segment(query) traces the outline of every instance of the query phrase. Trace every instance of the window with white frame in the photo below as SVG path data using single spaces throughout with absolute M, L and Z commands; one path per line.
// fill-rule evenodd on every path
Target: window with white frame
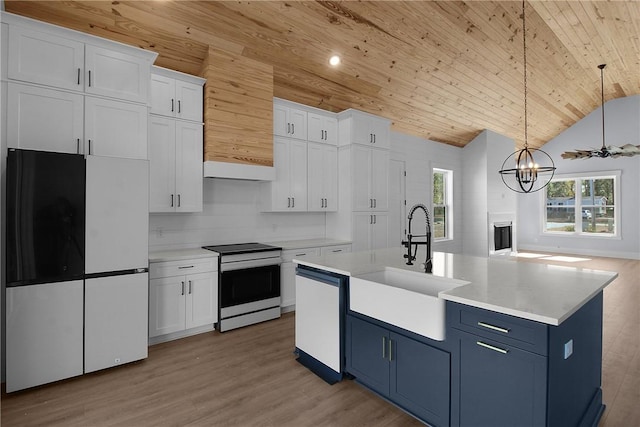
M 619 235 L 619 194 L 620 172 L 608 172 L 561 176 L 554 178 L 548 185 L 543 193 L 544 208 L 543 213 L 544 222 L 543 227 L 544 233 L 584 236 L 593 236 L 614 237 Z
M 433 168 L 433 226 L 432 235 L 434 240 L 443 240 L 452 239 L 453 215 L 452 204 L 453 196 L 452 171 L 443 169 L 437 169 Z

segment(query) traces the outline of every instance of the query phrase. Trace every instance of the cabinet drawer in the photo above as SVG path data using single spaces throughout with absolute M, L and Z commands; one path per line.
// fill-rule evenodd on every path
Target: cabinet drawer
M 320 256 L 320 249 L 316 247 L 311 248 L 302 248 L 300 249 L 283 251 L 283 262 L 290 262 L 294 259 L 303 259 L 312 256 Z
M 351 252 L 351 247 L 350 243 L 345 245 L 341 245 L 327 246 L 321 248 L 321 255 L 326 255 L 336 253 L 344 253 Z
M 547 347 L 548 325 L 499 313 L 447 301 L 447 322 L 449 326 L 513 346 L 542 355 L 547 355 Z
M 189 274 L 208 272 L 217 271 L 217 257 L 209 257 L 211 258 L 192 259 L 188 260 L 172 261 L 154 263 L 150 263 L 150 279 L 177 276 Z

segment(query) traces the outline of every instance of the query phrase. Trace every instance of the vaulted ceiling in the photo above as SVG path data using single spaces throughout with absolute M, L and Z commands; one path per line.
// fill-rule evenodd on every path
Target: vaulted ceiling
M 457 146 L 464 146 L 485 128 L 513 138 L 521 145 L 524 139 L 524 111 L 522 7 L 521 1 L 260 1 L 245 2 L 165 0 L 149 1 L 6 1 L 4 10 L 159 52 L 156 65 L 198 75 L 209 44 L 274 66 L 274 96 L 333 111 L 356 108 L 392 119 L 394 130 Z M 527 1 L 525 11 L 526 22 L 529 146 L 540 146 L 600 106 L 600 88 L 598 64 L 605 63 L 605 100 L 640 94 L 640 1 Z M 327 64 L 331 54 L 340 54 L 343 62 L 335 69 Z

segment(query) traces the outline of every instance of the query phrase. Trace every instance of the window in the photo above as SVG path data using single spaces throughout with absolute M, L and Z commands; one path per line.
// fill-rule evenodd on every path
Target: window
M 452 191 L 453 187 L 452 182 L 452 171 L 441 169 L 433 169 L 433 228 L 432 232 L 434 240 L 441 240 L 452 239 L 452 226 L 453 222 L 452 209 Z
M 560 177 L 552 180 L 547 187 L 544 193 L 544 233 L 601 236 L 609 237 L 619 235 L 619 202 L 618 198 L 619 190 L 619 172 L 605 172 L 607 173 Z

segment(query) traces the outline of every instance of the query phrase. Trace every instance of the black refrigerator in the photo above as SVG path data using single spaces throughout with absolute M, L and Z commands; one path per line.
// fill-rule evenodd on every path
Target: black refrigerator
M 6 174 L 6 302 L 7 348 L 6 387 L 9 392 L 51 382 L 147 357 L 148 311 L 148 161 L 28 150 L 8 149 Z

